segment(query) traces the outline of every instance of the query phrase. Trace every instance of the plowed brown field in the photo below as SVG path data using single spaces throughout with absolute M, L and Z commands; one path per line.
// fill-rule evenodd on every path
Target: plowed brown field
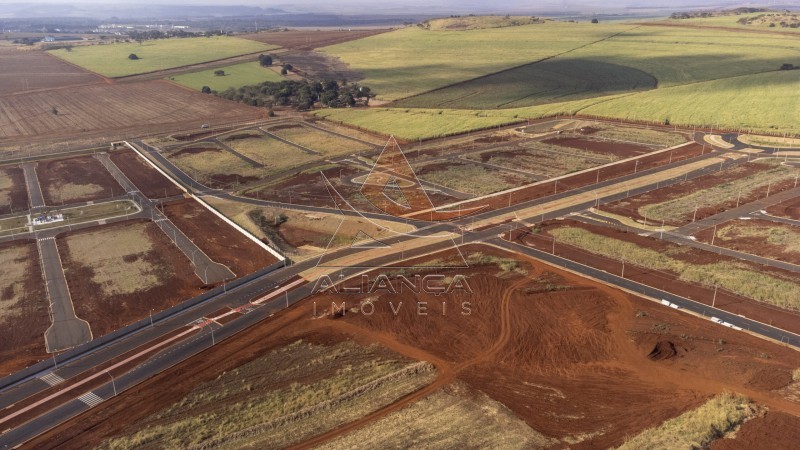
M 43 51 L 24 49 L 15 47 L 0 45 L 0 87 L 0 96 L 8 94 L 41 90 L 59 87 L 72 86 L 85 84 L 100 83 L 103 79 L 99 76 L 67 63 Z

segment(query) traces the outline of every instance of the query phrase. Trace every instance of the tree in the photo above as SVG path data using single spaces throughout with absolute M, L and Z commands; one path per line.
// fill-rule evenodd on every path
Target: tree
M 594 17 L 591 21 L 591 23 L 595 24 L 599 23 L 599 20 L 595 18 Z
M 225 76 L 225 74 L 224 70 L 220 69 L 219 70 L 215 70 L 214 73 L 215 76 Z
M 129 60 L 137 60 L 141 59 L 134 53 L 130 53 L 128 57 Z
M 204 86 L 201 88 L 201 92 L 205 94 L 210 94 L 211 92 L 211 90 L 209 86 Z
M 51 111 L 53 115 L 57 115 L 59 114 L 59 110 L 58 110 L 57 106 L 52 106 Z
M 292 71 L 294 69 L 292 65 L 287 63 L 288 64 L 284 64 L 283 67 L 285 69 L 288 71 Z
M 261 54 L 260 56 L 259 54 L 259 62 L 261 66 L 270 66 L 273 64 L 273 60 L 272 56 L 268 55 Z
M 287 75 L 288 73 L 288 71 L 286 67 L 285 66 L 281 68 L 280 74 L 283 75 Z

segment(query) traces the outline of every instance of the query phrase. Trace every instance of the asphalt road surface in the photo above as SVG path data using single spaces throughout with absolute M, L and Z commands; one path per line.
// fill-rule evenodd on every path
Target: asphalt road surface
M 26 183 L 29 199 L 31 209 L 44 207 L 45 203 L 36 172 L 36 163 L 24 163 L 22 166 Z

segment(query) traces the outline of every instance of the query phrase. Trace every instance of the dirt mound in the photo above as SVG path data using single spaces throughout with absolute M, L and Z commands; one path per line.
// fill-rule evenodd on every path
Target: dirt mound
M 659 361 L 673 358 L 678 356 L 679 352 L 674 343 L 670 341 L 658 341 L 652 351 L 648 354 L 648 358 L 654 361 Z
M 283 125 L 277 125 L 269 128 L 269 131 L 278 131 L 288 129 L 302 128 L 302 125 L 296 124 L 285 124 Z
M 754 373 L 746 385 L 751 388 L 770 391 L 780 389 L 789 385 L 792 381 L 792 375 L 788 369 L 771 366 L 769 367 L 761 368 Z
M 583 127 L 578 130 L 579 133 L 583 135 L 590 135 L 596 133 L 601 130 L 599 128 L 589 127 Z
M 732 439 L 716 439 L 709 448 L 713 450 L 731 450 L 753 448 L 782 448 L 786 449 L 795 448 L 800 440 L 800 418 L 778 411 L 769 411 L 762 417 L 754 418 L 744 423 Z
M 505 142 L 511 140 L 511 136 L 507 135 L 502 136 L 488 136 L 479 138 L 472 141 L 475 143 L 496 143 Z
M 604 142 L 586 139 L 574 138 L 552 138 L 542 141 L 545 143 L 566 147 L 592 151 L 603 154 L 612 154 L 624 158 L 636 156 L 651 152 L 653 149 L 640 145 L 609 141 Z

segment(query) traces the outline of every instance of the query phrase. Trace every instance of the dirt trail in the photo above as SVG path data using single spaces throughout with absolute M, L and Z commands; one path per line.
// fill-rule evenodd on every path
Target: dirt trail
M 448 385 L 454 381 L 460 372 L 469 367 L 484 362 L 490 362 L 497 353 L 501 349 L 508 343 L 512 335 L 511 330 L 510 303 L 513 295 L 519 287 L 531 281 L 528 275 L 515 283 L 504 291 L 501 301 L 501 323 L 500 334 L 496 341 L 490 347 L 471 359 L 454 365 L 418 348 L 401 343 L 381 333 L 370 332 L 347 322 L 317 321 L 333 328 L 339 328 L 360 339 L 367 338 L 371 343 L 378 342 L 388 348 L 407 357 L 419 360 L 431 362 L 437 369 L 437 378 L 432 383 L 417 391 L 409 394 L 387 406 L 348 424 L 339 427 L 289 448 L 294 449 L 309 449 L 355 430 L 384 417 L 407 406 Z M 538 275 L 542 270 L 537 267 L 534 275 Z

